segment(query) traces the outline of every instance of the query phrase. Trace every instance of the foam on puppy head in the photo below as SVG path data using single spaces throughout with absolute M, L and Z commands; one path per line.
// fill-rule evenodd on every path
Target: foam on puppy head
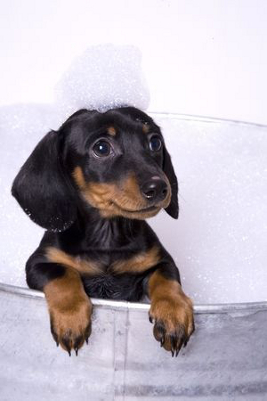
M 56 101 L 59 109 L 67 115 L 72 113 L 81 108 L 95 109 L 101 112 L 117 107 L 126 106 L 130 105 L 138 108 L 142 110 L 146 110 L 149 104 L 149 94 L 141 68 L 141 53 L 135 46 L 117 46 L 109 44 L 95 46 L 88 48 L 80 57 L 76 58 L 62 77 L 55 89 L 56 95 Z

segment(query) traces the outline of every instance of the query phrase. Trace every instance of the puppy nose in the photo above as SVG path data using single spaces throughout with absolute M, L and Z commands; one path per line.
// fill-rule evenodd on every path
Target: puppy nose
M 149 200 L 154 201 L 160 201 L 165 199 L 167 195 L 168 191 L 168 190 L 166 182 L 159 177 L 155 176 L 156 177 L 152 177 L 152 179 L 144 183 L 141 189 L 141 191 L 144 197 Z

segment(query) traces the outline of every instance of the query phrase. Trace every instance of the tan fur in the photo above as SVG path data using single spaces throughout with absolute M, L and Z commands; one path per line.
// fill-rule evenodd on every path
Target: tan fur
M 114 127 L 110 126 L 112 127 L 107 128 L 109 129 L 107 130 L 109 135 L 114 136 L 116 135 L 116 131 Z
M 145 252 L 140 253 L 127 260 L 123 260 L 115 262 L 111 267 L 111 270 L 116 273 L 123 273 L 127 272 L 134 273 L 139 273 L 143 272 L 156 265 L 159 261 L 159 250 L 155 245 L 154 247 Z
M 86 188 L 86 183 L 81 167 L 77 166 L 74 170 L 73 172 L 73 176 L 76 183 L 80 189 L 85 190 Z
M 143 133 L 147 134 L 148 133 L 150 128 L 148 124 L 143 124 L 142 129 Z
M 148 291 L 151 302 L 150 315 L 152 319 L 163 322 L 167 332 L 167 339 L 164 345 L 164 349 L 171 350 L 170 335 L 178 331 L 180 327 L 184 327 L 186 333 L 188 337 L 191 335 L 194 329 L 193 310 L 193 304 L 190 298 L 185 295 L 179 283 L 175 280 L 167 279 L 160 274 L 160 272 L 156 271 L 150 277 L 148 285 Z M 154 330 L 154 334 L 157 340 L 158 340 L 159 333 Z
M 107 218 L 117 216 L 121 216 L 136 219 L 143 219 L 155 216 L 161 208 L 165 208 L 169 205 L 171 198 L 171 188 L 168 180 L 166 181 L 168 186 L 168 196 L 152 210 L 146 210 L 149 206 L 141 193 L 137 182 L 134 176 L 130 176 L 122 182 L 118 184 L 112 183 L 100 183 L 86 182 L 81 168 L 79 166 L 74 169 L 73 176 L 76 183 L 80 189 L 83 196 L 90 205 L 99 209 L 101 216 Z
M 60 250 L 53 247 L 48 247 L 46 251 L 46 255 L 49 261 L 54 263 L 58 263 L 68 267 L 70 267 L 82 274 L 95 275 L 102 273 L 101 267 L 99 263 L 84 259 L 78 256 L 76 257 L 69 255 L 63 251 Z
M 50 314 L 52 328 L 57 338 L 57 342 L 65 349 L 68 350 L 64 344 L 64 338 L 68 337 L 70 344 L 70 349 L 75 347 L 75 339 L 79 338 L 79 344 L 76 348 L 80 348 L 89 335 L 88 329 L 90 326 L 92 307 L 91 302 L 84 290 L 83 285 L 78 272 L 67 268 L 64 276 L 53 280 L 44 286 L 44 290 Z

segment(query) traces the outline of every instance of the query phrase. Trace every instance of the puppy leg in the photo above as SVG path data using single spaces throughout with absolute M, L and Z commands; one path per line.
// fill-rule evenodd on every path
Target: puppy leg
M 30 287 L 36 289 L 43 291 L 45 295 L 50 315 L 51 331 L 55 341 L 59 345 L 71 355 L 71 350 L 74 349 L 77 355 L 79 349 L 83 346 L 84 341 L 88 342 L 88 339 L 91 333 L 91 323 L 92 305 L 90 300 L 85 292 L 79 273 L 72 268 L 59 265 L 55 263 L 40 263 L 34 264 L 32 259 L 27 266 L 27 281 Z
M 65 274 L 61 277 L 54 280 L 45 285 L 44 290 L 50 315 L 51 331 L 56 343 L 61 345 L 63 349 L 67 350 L 70 356 L 72 348 L 78 355 L 78 349 L 82 347 L 84 341 L 88 342 L 88 338 L 91 333 L 91 321 L 92 305 L 90 300 L 86 294 L 80 277 L 78 273 L 70 268 L 67 268 Z
M 186 346 L 189 339 L 194 330 L 193 305 L 191 300 L 184 293 L 178 281 L 166 278 L 168 272 L 166 267 L 158 269 L 149 277 L 148 284 L 148 294 L 151 300 L 151 307 L 149 313 L 149 318 L 152 323 L 154 320 L 154 336 L 167 351 L 171 351 L 173 357 L 176 353 L 177 356 L 182 346 Z

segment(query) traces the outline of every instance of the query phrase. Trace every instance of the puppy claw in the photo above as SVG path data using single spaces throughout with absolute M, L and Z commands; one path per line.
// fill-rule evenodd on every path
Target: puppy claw
M 175 352 L 177 348 L 177 339 L 176 337 L 172 335 L 170 339 L 171 344 L 171 348 L 172 356 L 173 357 Z

